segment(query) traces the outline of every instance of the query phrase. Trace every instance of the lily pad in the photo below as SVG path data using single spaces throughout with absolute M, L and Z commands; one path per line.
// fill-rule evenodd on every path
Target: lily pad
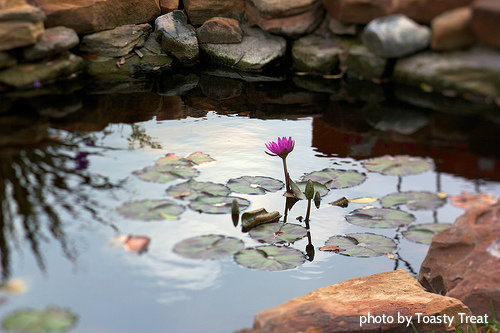
M 195 152 L 186 157 L 186 159 L 198 165 L 204 163 L 215 161 L 210 155 L 200 152 Z
M 237 252 L 234 256 L 234 260 L 241 265 L 248 268 L 272 271 L 278 271 L 296 268 L 305 261 L 305 257 L 303 253 L 297 249 L 286 247 L 280 247 L 272 245 L 265 245 L 252 248 L 247 248 Z
M 266 209 L 262 208 L 254 210 L 243 213 L 241 217 L 242 227 L 243 231 L 245 232 L 257 226 L 262 224 L 274 222 L 278 220 L 281 216 L 278 211 L 270 212 L 268 213 Z
M 242 177 L 230 179 L 227 183 L 227 186 L 234 192 L 238 193 L 255 195 L 258 194 L 264 194 L 267 192 L 274 192 L 279 190 L 284 187 L 284 183 L 281 181 L 270 177 L 258 176 L 242 176 Z
M 350 233 L 352 234 L 340 235 L 336 235 L 331 237 L 325 242 L 325 246 L 335 246 L 341 249 L 337 252 L 343 255 L 355 257 L 373 257 L 380 256 L 393 251 L 398 247 L 392 239 L 385 236 L 371 233 Z
M 366 175 L 357 171 L 353 170 L 338 170 L 329 168 L 325 168 L 325 169 L 306 174 L 301 178 L 304 181 L 311 180 L 314 182 L 318 182 L 324 185 L 329 189 L 338 189 L 352 187 L 360 184 L 364 182 L 366 178 Z
M 327 187 L 321 183 L 317 182 L 318 181 L 313 181 L 313 184 L 315 193 L 317 192 L 321 196 L 325 196 L 329 191 L 328 187 Z M 296 182 L 297 185 L 304 194 L 307 182 L 308 181 L 299 181 L 301 182 Z
M 371 208 L 367 209 L 356 209 L 344 217 L 348 222 L 359 226 L 371 228 L 395 228 L 399 226 L 409 224 L 415 220 L 415 218 L 412 214 L 399 210 L 387 208 Z
M 227 196 L 231 192 L 229 188 L 224 185 L 211 182 L 200 182 L 193 180 L 189 180 L 179 184 L 174 185 L 170 187 L 166 190 L 167 194 L 175 198 L 187 200 L 193 200 L 200 196 Z
M 160 200 L 147 200 L 127 202 L 118 208 L 118 212 L 123 216 L 127 218 L 143 220 L 153 220 L 176 219 L 185 211 L 185 207 L 176 203 L 176 202 L 166 199 Z
M 182 158 L 174 154 L 170 153 L 168 154 L 167 154 L 163 157 L 156 160 L 155 164 L 158 166 L 163 166 L 167 165 L 176 166 L 192 166 L 192 162 L 184 158 Z
M 228 214 L 232 212 L 233 200 L 235 199 L 237 200 L 240 211 L 244 210 L 250 205 L 250 201 L 243 198 L 236 197 L 230 196 L 200 196 L 189 203 L 189 207 L 194 210 L 202 213 L 217 214 Z
M 402 232 L 403 236 L 407 239 L 413 242 L 425 244 L 430 244 L 434 235 L 452 226 L 449 224 L 439 224 L 431 223 L 429 224 L 424 224 L 414 225 L 410 226 L 407 230 Z
M 387 175 L 393 175 L 402 176 L 416 174 L 430 170 L 432 167 L 432 163 L 425 159 L 417 157 L 412 157 L 404 155 L 398 156 L 385 156 L 363 161 L 361 162 L 367 170 Z
M 3 327 L 6 331 L 17 332 L 35 333 L 42 332 L 46 333 L 55 332 L 60 332 L 68 330 L 76 324 L 78 317 L 69 310 L 57 307 L 48 307 L 42 310 L 20 310 L 15 312 L 4 318 L 3 323 Z
M 193 259 L 217 259 L 231 255 L 243 249 L 244 245 L 243 241 L 237 238 L 220 235 L 211 234 L 209 235 L 195 236 L 181 241 L 174 245 L 173 251 L 183 257 Z
M 307 230 L 303 227 L 301 225 L 288 223 L 278 223 L 269 223 L 258 226 L 251 230 L 249 234 L 252 238 L 258 240 L 256 241 L 267 243 L 271 245 L 281 243 L 291 243 L 306 236 Z
M 132 172 L 141 179 L 146 181 L 160 183 L 167 183 L 174 180 L 179 179 L 189 179 L 195 177 L 199 174 L 199 171 L 190 166 L 182 165 L 168 164 L 160 165 L 156 164 L 156 165 Z
M 384 207 L 391 207 L 400 205 L 404 204 L 408 209 L 413 210 L 434 210 L 440 207 L 445 204 L 446 200 L 433 193 L 424 191 L 411 191 L 405 192 L 394 193 L 387 195 L 380 199 L 381 205 Z

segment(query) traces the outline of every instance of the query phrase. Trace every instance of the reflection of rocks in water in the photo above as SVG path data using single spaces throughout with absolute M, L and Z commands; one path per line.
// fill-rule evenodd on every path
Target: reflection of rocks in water
M 296 75 L 292 79 L 295 85 L 300 88 L 308 90 L 313 92 L 324 93 L 334 93 L 340 90 L 341 84 L 341 80 L 330 79 L 326 79 L 321 76 L 307 75 L 302 76 Z
M 414 109 L 409 109 L 407 105 L 405 107 L 399 106 L 378 104 L 366 109 L 365 114 L 368 123 L 376 129 L 383 131 L 391 131 L 406 135 L 410 135 L 415 133 L 422 128 L 428 125 L 429 117 L 421 111 L 418 111 Z
M 161 106 L 156 116 L 156 120 L 159 121 L 165 120 L 180 119 L 185 118 L 185 107 L 181 97 L 179 96 L 161 96 Z
M 222 100 L 234 98 L 238 97 L 242 94 L 244 87 L 244 83 L 238 80 L 227 78 L 218 77 L 202 75 L 200 79 L 199 86 L 204 95 L 210 98 L 217 100 Z
M 185 74 L 179 73 L 174 75 L 169 74 L 158 77 L 155 83 L 155 91 L 161 95 L 173 96 L 184 95 L 197 86 L 199 81 L 199 75 L 190 73 Z
M 209 68 L 203 71 L 203 74 L 220 77 L 227 78 L 238 79 L 247 82 L 280 82 L 286 80 L 286 76 L 282 71 L 269 73 L 265 72 L 250 72 L 238 71 L 237 69 L 222 67 L 218 68 Z
M 35 117 L 11 115 L 4 115 L 0 117 L 0 147 L 11 146 L 16 146 L 35 145 L 48 139 L 49 121 Z M 6 148 L 0 148 L 1 151 Z

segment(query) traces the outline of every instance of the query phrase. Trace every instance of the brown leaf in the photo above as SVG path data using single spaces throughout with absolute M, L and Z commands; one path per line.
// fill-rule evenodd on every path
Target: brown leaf
M 463 192 L 459 195 L 455 196 L 449 196 L 449 201 L 455 206 L 466 210 L 476 208 L 485 208 L 489 206 L 498 202 L 499 198 L 491 195 L 487 193 L 473 193 Z
M 337 246 L 324 246 L 319 249 L 321 251 L 326 251 L 337 252 L 345 250 Z
M 150 238 L 145 236 L 122 235 L 118 235 L 113 238 L 113 241 L 120 244 L 123 244 L 125 249 L 130 252 L 136 253 L 140 254 L 147 251 L 148 246 L 150 242 Z

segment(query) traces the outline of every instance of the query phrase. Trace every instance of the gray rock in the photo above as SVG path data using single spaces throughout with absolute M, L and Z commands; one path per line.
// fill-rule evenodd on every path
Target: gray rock
M 344 47 L 338 42 L 331 38 L 326 38 L 316 35 L 308 35 L 293 42 L 292 51 L 293 65 L 296 70 L 315 73 L 331 73 L 337 66 L 339 62 L 339 57 L 344 51 Z
M 79 41 L 78 36 L 74 30 L 63 26 L 46 29 L 43 33 L 40 40 L 32 46 L 28 47 L 23 50 L 23 55 L 24 59 L 30 61 L 52 56 L 68 50 L 78 45 Z
M 0 69 L 6 67 L 11 67 L 16 65 L 17 63 L 17 59 L 13 56 L 8 53 L 9 52 L 4 52 L 0 51 Z
M 379 56 L 387 58 L 397 57 L 401 57 L 415 52 L 424 49 L 429 45 L 431 36 L 431 30 L 427 27 L 418 24 L 404 15 L 396 14 L 375 19 L 366 26 L 362 34 L 362 42 L 370 51 Z
M 371 52 L 364 46 L 360 44 L 355 44 L 350 47 L 346 58 L 341 62 L 341 66 L 346 67 L 349 75 L 361 79 L 372 79 L 381 78 L 384 72 L 386 66 L 387 60 Z
M 400 82 L 415 86 L 426 85 L 432 90 L 444 91 L 451 90 L 461 94 L 470 94 L 483 97 L 496 98 L 500 97 L 500 68 L 497 63 L 500 56 L 500 51 L 487 48 L 477 47 L 466 51 L 457 51 L 444 53 L 426 52 L 414 55 L 404 59 L 399 60 L 394 69 L 394 80 Z
M 80 46 L 80 51 L 89 54 L 105 57 L 120 57 L 130 53 L 135 47 L 142 47 L 145 41 L 153 28 L 148 24 L 139 24 L 137 25 L 123 25 L 111 30 L 107 30 L 87 35 L 82 38 L 82 42 Z
M 211 43 L 218 44 L 233 43 L 237 43 L 241 42 L 243 34 L 238 21 L 234 19 L 222 17 L 215 17 L 211 19 L 204 22 L 202 26 L 196 30 L 197 37 L 199 43 Z
M 158 17 L 155 21 L 155 30 L 161 32 L 161 43 L 163 51 L 171 54 L 182 63 L 187 64 L 192 64 L 198 59 L 199 53 L 198 42 L 194 28 L 187 23 L 187 18 L 183 11 L 175 10 L 167 14 Z
M 256 70 L 260 70 L 272 61 L 281 57 L 285 54 L 286 48 L 286 40 L 281 37 L 272 35 L 256 28 L 244 28 L 244 36 L 241 43 L 237 44 L 201 44 L 200 47 L 205 57 L 209 62 L 248 71 Z

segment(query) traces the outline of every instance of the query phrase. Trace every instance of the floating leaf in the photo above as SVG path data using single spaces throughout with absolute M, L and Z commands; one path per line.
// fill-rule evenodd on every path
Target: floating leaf
M 149 182 L 166 183 L 178 179 L 189 179 L 195 177 L 199 174 L 199 171 L 190 166 L 180 165 L 171 165 L 173 164 L 158 165 L 158 164 L 153 166 L 145 168 L 141 170 L 134 171 L 133 174 L 137 176 L 141 179 Z
M 376 201 L 379 199 L 375 197 L 366 196 L 368 197 L 354 198 L 356 199 L 349 199 L 349 202 L 363 204 L 371 203 Z
M 337 235 L 331 237 L 325 242 L 325 246 L 333 246 L 341 248 L 338 253 L 343 255 L 355 257 L 371 257 L 380 256 L 393 251 L 397 248 L 396 243 L 391 239 L 385 236 L 371 233 L 351 233 L 353 234 Z
M 200 152 L 195 152 L 186 157 L 186 159 L 198 165 L 204 163 L 215 161 L 210 155 Z
M 291 243 L 306 236 L 307 230 L 303 227 L 297 224 L 285 223 L 268 223 L 266 224 L 260 225 L 251 230 L 249 234 L 252 238 L 260 242 L 264 242 L 272 245 L 279 243 Z
M 158 166 L 163 166 L 167 165 L 174 166 L 192 166 L 192 162 L 188 160 L 171 153 L 167 154 L 163 157 L 157 160 L 156 160 L 155 164 Z
M 230 196 L 218 196 L 214 197 L 210 196 L 201 196 L 193 200 L 189 205 L 189 207 L 194 210 L 202 213 L 219 214 L 227 214 L 231 213 L 234 199 L 238 201 L 240 211 L 245 210 L 251 203 L 247 200 L 242 198 Z
M 329 203 L 330 205 L 337 206 L 344 208 L 348 207 L 349 201 L 347 198 L 343 197 Z
M 399 210 L 386 208 L 372 208 L 368 209 L 356 209 L 344 217 L 348 222 L 359 226 L 371 228 L 395 228 L 401 225 L 405 225 L 409 224 L 415 220 L 415 217 L 411 214 Z
M 169 187 L 166 191 L 168 195 L 177 198 L 187 200 L 193 200 L 200 196 L 227 196 L 231 192 L 229 188 L 224 185 L 211 182 L 200 182 L 193 180 L 188 180 L 188 181 L 178 184 Z
M 288 197 L 299 200 L 302 200 L 306 198 L 305 194 L 304 193 L 295 182 L 293 182 L 290 178 L 289 181 L 290 187 L 293 193 L 293 194 L 287 192 L 285 195 Z
M 433 193 L 424 191 L 410 191 L 408 192 L 402 192 L 394 193 L 387 195 L 380 199 L 382 207 L 391 207 L 400 205 L 404 204 L 408 209 L 413 210 L 434 210 L 440 207 L 447 201 Z
M 254 248 L 247 248 L 235 253 L 234 258 L 237 263 L 248 268 L 272 271 L 276 271 L 292 269 L 304 263 L 305 257 L 301 251 L 287 247 L 281 247 L 270 245 L 263 246 L 259 246 Z
M 14 278 L 6 281 L 0 284 L 0 291 L 2 291 L 12 295 L 17 295 L 24 294 L 27 290 L 28 289 L 23 279 L 19 278 Z
M 345 250 L 343 249 L 338 246 L 324 246 L 319 249 L 320 251 L 324 251 L 337 252 Z
M 320 183 L 324 185 L 329 189 L 339 189 L 343 188 L 352 187 L 360 184 L 365 181 L 366 175 L 353 170 L 343 171 L 345 170 L 338 170 L 329 168 L 325 168 L 325 169 L 306 174 L 301 179 L 305 181 L 310 180 Z
M 243 213 L 241 217 L 242 227 L 243 231 L 245 232 L 261 224 L 275 222 L 282 216 L 276 211 L 268 213 L 264 208 L 254 210 Z
M 328 195 L 329 190 L 326 186 L 318 182 L 314 181 L 313 182 L 314 190 L 317 194 L 318 192 L 320 196 L 325 196 L 327 193 Z M 297 185 L 301 191 L 301 192 L 305 193 L 305 189 L 307 184 L 307 181 L 299 181 L 301 182 L 296 182 Z
M 217 259 L 231 255 L 243 249 L 245 244 L 239 239 L 232 237 L 228 237 L 221 235 L 210 234 L 208 235 L 197 236 L 182 240 L 182 241 L 175 244 L 173 251 L 183 257 L 193 259 Z
M 113 238 L 113 242 L 120 244 L 122 244 L 127 251 L 140 254 L 146 252 L 148 248 L 150 242 L 150 238 L 145 236 L 123 235 L 118 235 Z
M 146 200 L 130 202 L 125 203 L 118 208 L 118 212 L 125 217 L 133 219 L 146 220 L 153 220 L 176 219 L 185 211 L 185 207 L 176 203 L 176 202 L 166 199 L 160 200 Z
M 20 310 L 15 312 L 4 318 L 3 323 L 3 328 L 8 331 L 17 332 L 35 333 L 42 332 L 46 333 L 55 332 L 60 332 L 65 331 L 73 327 L 77 321 L 77 316 L 73 314 L 70 310 L 57 307 L 48 307 L 42 310 Z
M 455 206 L 466 210 L 475 208 L 479 208 L 479 209 L 488 207 L 490 205 L 497 203 L 500 199 L 491 195 L 487 193 L 473 193 L 463 192 L 459 195 L 449 197 L 450 202 Z
M 404 156 L 385 156 L 363 161 L 361 162 L 367 170 L 387 175 L 394 175 L 403 176 L 421 173 L 429 170 L 432 168 L 432 164 L 427 160 L 422 158 L 403 155 Z
M 420 224 L 418 225 L 414 225 L 410 226 L 407 230 L 402 232 L 403 236 L 407 239 L 413 242 L 425 244 L 430 244 L 434 235 L 450 227 L 452 224 Z
M 242 177 L 230 179 L 227 183 L 227 185 L 231 190 L 232 192 L 255 195 L 256 194 L 264 194 L 267 192 L 274 192 L 280 190 L 285 184 L 281 181 L 273 178 L 261 176 L 242 176 Z

